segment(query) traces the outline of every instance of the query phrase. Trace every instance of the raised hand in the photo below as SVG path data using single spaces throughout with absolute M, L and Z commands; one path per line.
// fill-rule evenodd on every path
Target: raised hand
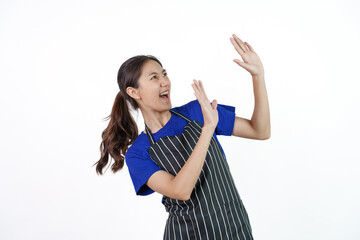
M 192 84 L 191 84 L 194 90 L 194 93 L 199 102 L 201 106 L 202 111 L 204 120 L 204 126 L 209 126 L 215 129 L 217 125 L 218 121 L 217 100 L 213 100 L 212 104 L 210 104 L 210 102 L 206 94 L 202 83 L 201 80 L 198 81 L 194 79 Z
M 246 70 L 253 76 L 259 75 L 263 75 L 264 73 L 264 69 L 261 61 L 259 57 L 252 47 L 251 47 L 249 43 L 247 42 L 244 43 L 241 39 L 234 34 L 231 36 L 233 36 L 230 40 L 236 50 L 240 55 L 244 62 L 238 59 L 234 59 L 233 61 Z

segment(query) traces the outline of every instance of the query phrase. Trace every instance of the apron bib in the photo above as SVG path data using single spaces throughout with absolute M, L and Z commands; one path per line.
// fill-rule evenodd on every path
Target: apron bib
M 246 240 L 253 240 L 252 231 L 248 215 L 236 188 L 226 159 L 217 140 L 212 136 L 202 170 L 191 195 L 190 199 L 186 201 L 179 200 L 164 196 L 162 201 L 169 216 L 166 222 L 163 239 L 194 240 L 222 239 L 231 240 L 237 239 Z M 171 113 L 180 116 L 188 122 L 181 134 L 161 137 L 156 143 L 145 123 L 146 133 L 150 142 L 150 146 L 148 152 L 151 158 L 158 166 L 172 175 L 176 176 L 191 154 L 201 134 L 203 125 L 199 122 L 195 120 L 191 120 L 182 114 L 174 111 L 170 110 Z

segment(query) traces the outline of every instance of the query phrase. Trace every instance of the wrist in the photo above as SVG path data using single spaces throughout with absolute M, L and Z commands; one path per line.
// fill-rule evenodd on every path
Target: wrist
M 212 134 L 213 134 L 213 133 L 215 130 L 216 126 L 211 125 L 207 124 L 205 124 L 204 126 L 203 124 L 202 131 L 202 132 L 206 132 Z
M 252 75 L 252 79 L 255 80 L 263 80 L 264 78 L 264 73 L 262 73 L 258 74 Z

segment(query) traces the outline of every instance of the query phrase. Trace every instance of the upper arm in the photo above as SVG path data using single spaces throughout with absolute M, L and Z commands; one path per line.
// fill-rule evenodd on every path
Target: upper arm
M 125 156 L 125 160 L 128 167 L 129 173 L 133 183 L 135 191 L 137 195 L 148 195 L 155 192 L 147 186 L 146 182 L 152 174 L 162 169 L 158 166 L 156 164 L 151 158 L 143 155 L 137 150 L 129 149 Z
M 258 135 L 258 134 L 252 126 L 250 120 L 236 116 L 235 119 L 234 126 L 232 134 L 234 136 L 252 139 L 261 139 Z
M 180 191 L 174 186 L 173 181 L 175 177 L 171 174 L 163 170 L 161 170 L 152 174 L 146 183 L 147 186 L 153 190 L 161 194 L 169 197 L 172 198 L 180 200 L 189 200 L 181 193 L 181 189 Z

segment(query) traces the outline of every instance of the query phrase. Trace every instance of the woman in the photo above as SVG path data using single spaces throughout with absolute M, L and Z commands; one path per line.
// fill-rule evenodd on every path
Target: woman
M 211 104 L 207 97 L 202 82 L 196 80 L 191 84 L 197 99 L 178 107 L 172 108 L 170 99 L 171 83 L 159 60 L 152 56 L 139 55 L 131 58 L 124 62 L 118 71 L 118 82 L 120 91 L 116 97 L 112 110 L 108 127 L 102 132 L 101 157 L 97 163 L 96 172 L 101 175 L 103 167 L 107 165 L 109 155 L 116 161 L 112 165 L 112 171 L 116 172 L 122 168 L 125 160 L 137 195 L 148 195 L 155 191 L 163 195 L 162 202 L 169 213 L 164 233 L 164 239 L 253 239 L 251 227 L 248 215 L 236 188 L 227 163 L 225 154 L 218 140 L 216 135 L 228 135 L 256 139 L 268 139 L 270 135 L 270 129 L 269 110 L 264 79 L 264 69 L 258 56 L 250 45 L 234 35 L 231 42 L 244 61 L 233 60 L 240 66 L 247 70 L 252 76 L 254 88 L 255 102 L 254 114 L 251 120 L 246 119 L 235 116 L 235 107 L 219 104 L 214 99 Z M 134 110 L 141 109 L 145 124 L 145 130 L 139 134 L 136 123 L 129 111 L 128 102 Z

